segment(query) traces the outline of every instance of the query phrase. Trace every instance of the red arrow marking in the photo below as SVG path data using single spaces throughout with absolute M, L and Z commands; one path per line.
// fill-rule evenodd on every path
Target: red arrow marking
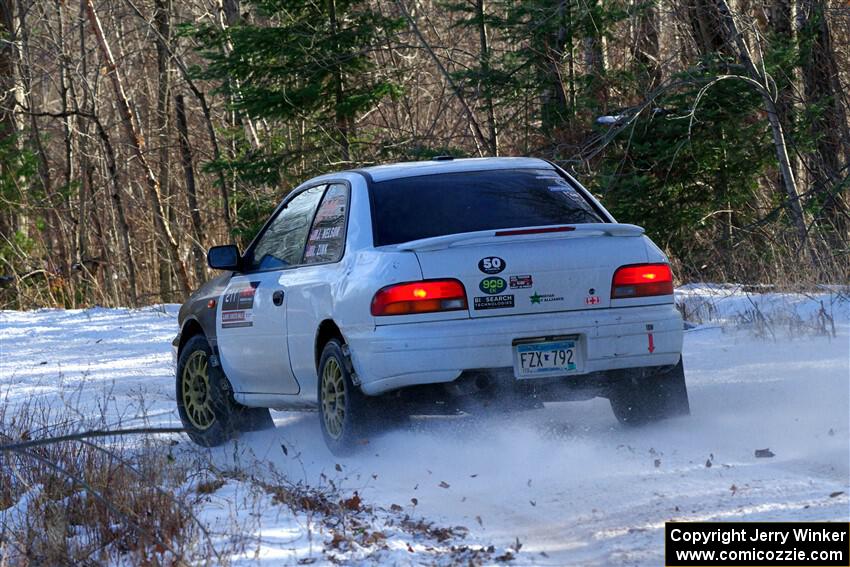
M 655 349 L 654 344 L 653 335 L 652 333 L 648 333 L 648 352 L 653 353 Z

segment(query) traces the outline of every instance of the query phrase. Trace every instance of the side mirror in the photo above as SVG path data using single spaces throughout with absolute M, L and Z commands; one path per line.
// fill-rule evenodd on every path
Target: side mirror
M 233 245 L 223 245 L 210 248 L 207 255 L 208 267 L 219 270 L 239 271 L 240 267 L 240 254 L 237 246 Z

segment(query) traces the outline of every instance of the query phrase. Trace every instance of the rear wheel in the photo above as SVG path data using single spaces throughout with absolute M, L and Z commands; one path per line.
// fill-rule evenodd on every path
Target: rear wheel
M 624 375 L 616 376 L 609 398 L 612 409 L 619 422 L 625 425 L 641 425 L 672 417 L 690 414 L 688 395 L 684 375 L 683 363 L 680 357 L 679 363 L 671 368 L 659 368 L 637 369 L 622 371 Z
M 240 404 L 234 400 L 230 384 L 220 367 L 211 366 L 210 358 L 212 351 L 204 335 L 196 335 L 188 340 L 182 349 L 178 360 L 176 378 L 176 395 L 178 412 L 189 437 L 197 444 L 208 447 L 220 445 L 242 431 L 252 431 L 275 427 L 267 408 L 249 408 Z
M 348 455 L 354 452 L 358 446 L 365 444 L 367 435 L 377 429 L 379 421 L 376 416 L 380 415 L 377 399 L 372 399 L 362 393 L 359 387 L 353 384 L 346 357 L 338 339 L 331 339 L 324 347 L 320 358 L 318 371 L 319 379 L 319 411 L 321 427 L 324 439 L 329 449 L 334 455 L 341 456 Z

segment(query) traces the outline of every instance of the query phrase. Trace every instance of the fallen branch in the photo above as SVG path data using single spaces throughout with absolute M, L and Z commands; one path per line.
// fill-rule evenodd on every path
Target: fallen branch
M 92 430 L 55 437 L 24 441 L 5 445 L 0 445 L 0 452 L 13 452 L 22 451 L 30 448 L 58 443 L 68 441 L 74 441 L 87 439 L 131 435 L 158 434 L 163 434 L 180 433 L 185 432 L 185 428 L 132 428 L 130 429 L 106 430 Z

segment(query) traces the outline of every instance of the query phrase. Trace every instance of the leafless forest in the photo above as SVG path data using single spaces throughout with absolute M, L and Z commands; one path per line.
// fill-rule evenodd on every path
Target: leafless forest
M 570 169 L 609 205 L 619 220 L 644 225 L 673 258 L 678 278 L 751 283 L 843 283 L 847 280 L 850 173 L 850 5 L 844 0 L 535 0 L 526 3 L 495 0 L 301 1 L 169 0 L 0 0 L 0 309 L 40 306 L 133 305 L 180 300 L 209 276 L 204 249 L 234 240 L 244 247 L 270 210 L 297 183 L 320 172 L 443 154 L 462 156 L 530 155 L 548 158 Z

